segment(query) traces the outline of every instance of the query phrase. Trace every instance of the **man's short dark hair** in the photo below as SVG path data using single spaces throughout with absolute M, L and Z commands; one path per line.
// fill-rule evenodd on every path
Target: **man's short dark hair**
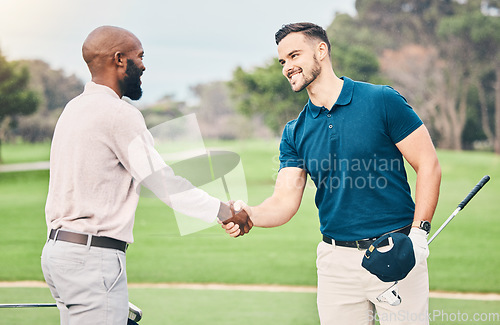
M 329 54 L 331 51 L 331 46 L 327 35 L 325 30 L 321 27 L 315 24 L 306 22 L 300 23 L 294 23 L 283 25 L 281 29 L 276 32 L 275 36 L 275 40 L 277 45 L 281 42 L 281 40 L 291 33 L 302 32 L 307 38 L 311 39 L 318 39 L 323 42 L 327 44 Z

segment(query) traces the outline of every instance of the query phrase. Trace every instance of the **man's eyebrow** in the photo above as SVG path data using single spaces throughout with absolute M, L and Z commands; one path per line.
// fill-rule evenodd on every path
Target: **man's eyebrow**
M 298 49 L 294 49 L 296 50 L 293 50 L 286 55 L 286 57 L 289 57 L 293 55 L 294 54 L 299 53 L 302 51 Z M 278 62 L 282 64 L 286 61 L 283 59 L 278 59 Z

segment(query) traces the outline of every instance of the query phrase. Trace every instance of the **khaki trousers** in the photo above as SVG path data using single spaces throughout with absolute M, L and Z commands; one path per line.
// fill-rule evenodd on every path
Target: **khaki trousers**
M 43 249 L 41 261 L 43 274 L 60 311 L 60 325 L 82 325 L 87 324 L 126 325 L 128 320 L 128 297 L 125 253 L 114 249 L 94 247 L 60 241 L 48 240 Z
M 317 302 L 320 320 L 322 325 L 355 325 L 374 324 L 377 319 L 381 325 L 429 324 L 428 311 L 428 301 L 429 291 L 427 265 L 425 261 L 416 266 L 404 279 L 398 282 L 399 294 L 403 302 L 398 306 L 392 306 L 387 303 L 378 302 L 375 298 L 394 284 L 381 281 L 361 266 L 364 250 L 338 246 L 320 241 L 317 250 L 317 267 L 318 279 Z

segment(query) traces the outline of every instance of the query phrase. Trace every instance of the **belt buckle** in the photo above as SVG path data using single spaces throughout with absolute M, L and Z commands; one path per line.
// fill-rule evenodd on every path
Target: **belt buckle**
M 357 249 L 360 251 L 364 251 L 368 248 L 365 248 L 360 247 L 360 242 L 368 243 L 368 247 L 378 238 L 369 238 L 367 239 L 359 240 L 355 241 Z

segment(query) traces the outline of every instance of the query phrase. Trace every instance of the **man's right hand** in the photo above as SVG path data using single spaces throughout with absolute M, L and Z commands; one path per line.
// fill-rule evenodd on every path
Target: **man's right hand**
M 238 237 L 248 233 L 253 226 L 253 223 L 248 213 L 244 208 L 246 206 L 243 201 L 232 202 L 232 200 L 229 204 L 229 208 L 232 216 L 222 221 L 221 222 L 223 227 L 230 236 L 234 237 Z

